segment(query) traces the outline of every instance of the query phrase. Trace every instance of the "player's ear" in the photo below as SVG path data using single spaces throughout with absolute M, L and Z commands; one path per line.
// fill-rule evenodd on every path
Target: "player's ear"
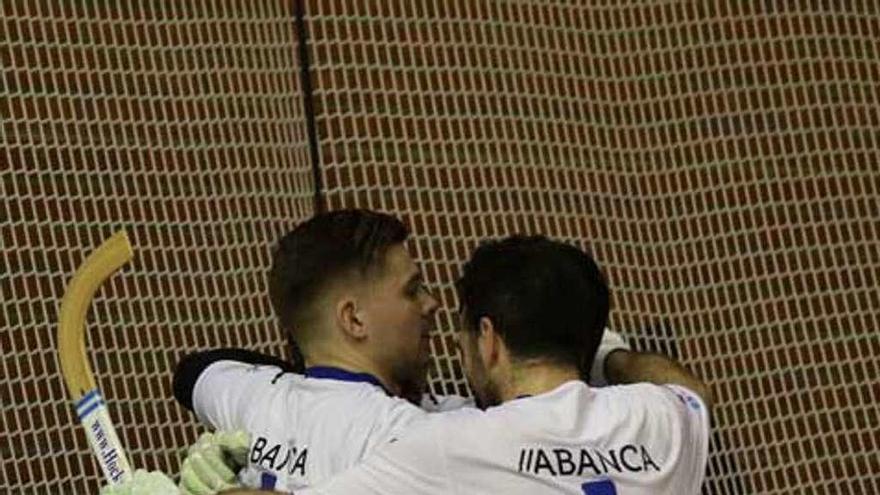
M 363 310 L 359 307 L 357 299 L 351 296 L 346 296 L 337 301 L 335 313 L 337 324 L 343 331 L 347 335 L 357 340 L 362 339 L 366 337 L 366 327 L 364 324 Z
M 477 339 L 477 346 L 483 360 L 487 367 L 498 361 L 501 343 L 500 336 L 496 330 L 494 324 L 490 318 L 484 316 L 479 319 L 479 333 Z

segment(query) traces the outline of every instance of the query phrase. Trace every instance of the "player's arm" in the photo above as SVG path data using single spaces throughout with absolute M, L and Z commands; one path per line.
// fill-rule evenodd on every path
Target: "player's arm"
M 453 493 L 452 478 L 447 468 L 445 449 L 432 418 L 429 416 L 410 427 L 397 439 L 380 447 L 359 464 L 343 472 L 304 490 L 297 490 L 295 495 L 383 495 L 409 493 L 420 493 L 426 495 Z
M 588 376 L 584 378 L 592 387 L 600 387 L 610 384 L 606 372 L 607 360 L 610 355 L 620 350 L 629 351 L 632 349 L 621 334 L 605 327 L 603 335 L 595 355 Z
M 697 394 L 707 407 L 711 407 L 713 399 L 709 385 L 680 364 L 661 354 L 637 352 L 625 350 L 618 350 L 608 354 L 605 360 L 605 374 L 610 384 L 623 384 L 645 382 L 663 385 L 670 384 L 683 386 Z
M 296 491 L 293 495 L 344 495 L 357 494 L 374 495 L 408 493 L 439 494 L 450 493 L 449 476 L 444 470 L 445 466 L 440 449 L 428 423 L 421 423 L 412 427 L 401 439 L 384 446 L 358 465 L 315 486 Z M 222 495 L 258 495 L 272 492 L 241 488 L 222 492 Z
M 294 370 L 291 364 L 277 358 L 241 349 L 219 349 L 210 351 L 193 353 L 183 358 L 176 367 L 172 386 L 175 398 L 185 407 L 193 411 L 202 422 L 221 431 L 203 434 L 197 443 L 189 447 L 187 457 L 182 463 L 180 475 L 182 493 L 209 495 L 234 485 L 235 474 L 246 462 L 246 455 L 249 445 L 249 435 L 244 431 L 235 431 L 246 427 L 243 417 L 253 405 L 257 391 L 272 387 L 273 377 Z M 266 367 L 261 370 L 255 367 Z
M 198 381 L 212 365 L 221 361 L 231 361 L 251 365 L 263 365 L 274 366 L 285 372 L 294 372 L 294 365 L 278 358 L 247 350 L 234 348 L 224 348 L 213 350 L 193 353 L 186 356 L 178 363 L 173 376 L 173 390 L 174 396 L 179 403 L 188 409 L 195 412 L 194 405 L 194 395 Z

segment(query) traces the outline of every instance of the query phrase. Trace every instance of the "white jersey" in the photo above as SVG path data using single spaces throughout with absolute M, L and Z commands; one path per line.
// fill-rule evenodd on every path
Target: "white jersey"
M 292 491 L 321 481 L 356 464 L 379 445 L 385 444 L 395 437 L 400 429 L 427 414 L 407 401 L 389 396 L 371 375 L 347 372 L 333 368 L 320 368 L 316 374 L 318 378 L 282 372 L 279 367 L 222 360 L 214 363 L 201 372 L 193 390 L 193 409 L 202 422 L 216 429 L 243 429 L 252 435 L 248 463 L 240 474 L 240 481 L 250 487 Z
M 419 409 L 405 400 L 388 395 L 379 382 L 370 375 L 326 367 L 309 368 L 310 377 L 286 372 L 273 365 L 256 365 L 234 360 L 220 360 L 209 365 L 199 373 L 191 392 L 192 408 L 201 422 L 215 429 L 243 429 L 251 435 L 248 464 L 239 474 L 239 481 L 248 487 L 292 491 L 315 484 L 358 464 L 377 448 L 398 437 L 399 432 L 431 412 L 441 412 L 474 407 L 473 399 L 456 396 L 424 396 Z M 621 339 L 609 343 L 603 338 L 598 355 L 602 358 L 614 349 L 627 348 Z
M 709 421 L 706 406 L 696 394 L 680 386 L 643 384 L 594 388 L 580 382 L 568 382 L 547 393 L 516 399 L 486 410 L 467 409 L 428 416 L 408 428 L 403 436 L 376 451 L 360 465 L 311 489 L 297 491 L 295 495 L 368 494 L 557 494 L 597 495 L 698 494 L 703 480 L 708 451 Z

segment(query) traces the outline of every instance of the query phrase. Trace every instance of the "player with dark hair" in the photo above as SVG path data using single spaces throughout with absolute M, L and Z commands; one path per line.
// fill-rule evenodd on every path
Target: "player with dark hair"
M 483 341 L 486 352 L 495 353 L 501 343 L 521 371 L 508 379 L 515 381 L 521 377 L 531 380 L 534 374 L 528 371 L 533 363 L 543 370 L 559 370 L 576 377 L 584 361 L 592 358 L 602 338 L 609 310 L 610 296 L 602 274 L 592 259 L 576 248 L 539 237 L 512 237 L 502 241 L 486 243 L 476 250 L 457 283 L 457 289 L 461 303 L 459 340 L 470 385 L 484 405 L 498 405 L 506 395 L 505 389 L 516 385 L 508 380 L 491 379 L 484 362 L 478 357 L 480 338 L 492 335 L 492 339 Z
M 199 441 L 183 465 L 182 488 L 189 493 L 212 493 L 229 486 L 235 474 L 224 465 L 224 453 L 235 452 L 247 465 L 238 478 L 248 486 L 293 490 L 319 482 L 356 464 L 380 446 L 397 437 L 403 428 L 425 416 L 425 411 L 395 397 L 408 383 L 418 383 L 424 376 L 427 348 L 424 336 L 437 303 L 424 289 L 393 218 L 367 211 L 357 210 L 318 215 L 284 237 L 276 252 L 269 284 L 273 305 L 282 323 L 300 341 L 307 366 L 303 377 L 289 363 L 248 351 L 226 349 L 197 353 L 182 360 L 175 374 L 174 395 L 207 425 L 220 430 L 244 429 L 249 435 L 230 435 L 222 431 L 207 442 Z M 610 363 L 618 363 L 620 355 L 642 356 L 629 351 L 617 333 L 606 331 L 592 369 L 591 382 L 602 383 L 602 372 L 617 373 Z M 446 409 L 467 405 L 461 398 L 421 403 L 429 409 Z M 592 359 L 593 347 L 581 352 L 584 362 Z
M 474 392 L 490 407 L 484 411 L 469 409 L 433 415 L 411 426 L 397 441 L 379 448 L 359 466 L 299 494 L 497 494 L 569 493 L 574 494 L 699 494 L 706 463 L 709 433 L 709 394 L 706 385 L 682 368 L 667 361 L 660 380 L 651 375 L 630 377 L 663 383 L 591 388 L 579 379 L 581 363 L 590 359 L 601 340 L 609 308 L 609 291 L 599 269 L 590 256 L 571 246 L 541 237 L 513 237 L 481 246 L 466 265 L 458 285 L 462 324 L 459 333 L 464 368 Z

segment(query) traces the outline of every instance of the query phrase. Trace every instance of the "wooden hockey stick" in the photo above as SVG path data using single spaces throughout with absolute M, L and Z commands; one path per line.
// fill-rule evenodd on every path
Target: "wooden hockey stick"
M 133 254 L 126 232 L 120 231 L 108 239 L 89 256 L 77 270 L 66 289 L 60 308 L 57 345 L 62 373 L 69 392 L 75 404 L 77 415 L 86 432 L 89 443 L 98 460 L 106 480 L 111 484 L 118 484 L 130 479 L 132 470 L 109 416 L 106 406 L 96 384 L 87 356 L 85 344 L 85 321 L 87 312 L 95 293 L 101 284 L 123 265 L 131 259 Z

